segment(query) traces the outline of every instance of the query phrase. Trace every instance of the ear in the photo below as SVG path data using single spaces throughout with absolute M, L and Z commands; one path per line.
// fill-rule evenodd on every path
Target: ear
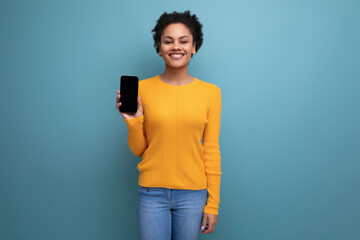
M 192 50 L 192 54 L 196 54 L 196 42 L 194 42 Z

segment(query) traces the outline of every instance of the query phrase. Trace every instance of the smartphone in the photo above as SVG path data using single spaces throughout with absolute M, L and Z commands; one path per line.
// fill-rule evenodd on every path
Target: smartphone
M 137 112 L 137 108 L 138 88 L 139 80 L 137 76 L 132 76 L 122 75 L 120 79 L 120 102 L 122 103 L 120 107 L 120 112 L 135 113 Z

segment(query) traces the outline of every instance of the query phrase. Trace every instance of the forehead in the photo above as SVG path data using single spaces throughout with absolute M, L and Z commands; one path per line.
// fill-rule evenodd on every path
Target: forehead
M 192 35 L 189 28 L 185 25 L 182 23 L 173 23 L 171 24 L 170 24 L 165 28 L 163 32 L 162 37 L 169 36 L 173 37 L 174 38 L 180 37 L 185 35 L 190 37 L 191 39 Z

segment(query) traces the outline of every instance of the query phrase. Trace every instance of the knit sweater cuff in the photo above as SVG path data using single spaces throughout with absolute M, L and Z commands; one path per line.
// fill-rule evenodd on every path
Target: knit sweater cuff
M 128 128 L 137 128 L 143 125 L 143 119 L 144 121 L 143 113 L 141 116 L 134 118 L 124 119 L 126 123 Z
M 217 215 L 218 215 L 219 209 L 219 207 L 215 207 L 207 205 L 204 207 L 204 208 L 203 212 L 208 214 Z

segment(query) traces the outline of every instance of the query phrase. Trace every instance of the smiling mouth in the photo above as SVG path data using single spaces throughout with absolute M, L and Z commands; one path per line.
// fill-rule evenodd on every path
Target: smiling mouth
M 185 55 L 181 53 L 173 53 L 169 54 L 170 57 L 175 60 L 176 60 L 181 58 Z

